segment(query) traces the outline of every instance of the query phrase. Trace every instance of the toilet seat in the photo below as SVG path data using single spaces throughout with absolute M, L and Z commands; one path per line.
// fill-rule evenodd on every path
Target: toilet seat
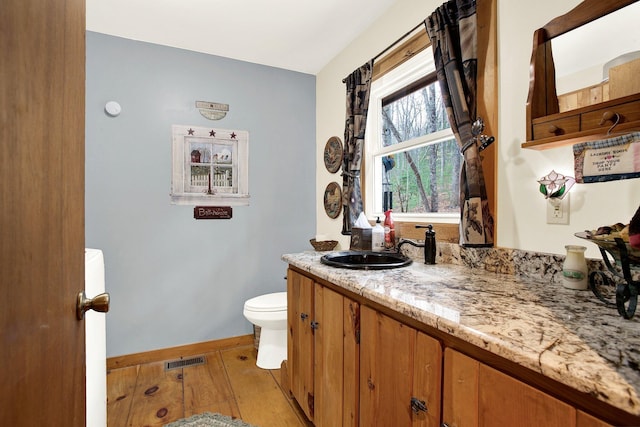
M 274 293 L 266 294 L 247 300 L 244 305 L 244 309 L 253 312 L 279 312 L 287 310 L 287 292 L 278 292 Z

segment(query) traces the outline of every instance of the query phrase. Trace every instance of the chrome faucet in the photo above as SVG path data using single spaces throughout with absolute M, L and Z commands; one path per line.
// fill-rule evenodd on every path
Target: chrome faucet
M 397 246 L 397 253 L 401 253 L 401 246 L 404 244 L 409 244 L 415 247 L 420 247 L 424 248 L 424 264 L 435 264 L 435 234 L 432 229 L 432 225 L 424 226 L 420 225 L 416 225 L 415 228 L 427 228 L 427 231 L 425 233 L 425 241 L 421 244 L 408 239 L 400 239 L 400 240 Z

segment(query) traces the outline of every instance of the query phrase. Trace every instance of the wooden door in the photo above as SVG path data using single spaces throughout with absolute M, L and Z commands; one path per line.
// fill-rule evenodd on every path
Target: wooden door
M 576 410 L 571 406 L 528 385 L 453 350 L 445 349 L 443 422 L 460 427 L 517 426 L 521 427 L 556 426 L 570 427 L 576 425 Z
M 466 427 L 478 426 L 478 382 L 479 362 L 447 347 L 444 352 L 443 387 L 442 396 L 443 418 L 443 422 L 451 426 Z
M 361 425 L 372 426 L 438 426 L 440 419 L 440 403 L 442 351 L 439 342 L 398 321 L 367 307 L 362 307 L 361 311 L 360 378 L 360 415 Z M 412 397 L 424 403 L 426 410 L 412 411 Z
M 532 387 L 485 365 L 480 364 L 479 381 L 479 410 L 480 426 L 513 425 L 524 427 L 538 427 L 542 425 L 549 427 L 569 427 L 575 425 L 576 413 L 575 408 Z
M 590 415 L 582 411 L 578 410 L 576 420 L 576 427 L 612 427 L 614 426 Z
M 413 426 L 432 427 L 440 426 L 441 412 L 441 399 L 443 352 L 441 343 L 435 339 L 421 332 L 417 332 L 416 341 L 416 347 L 414 351 L 414 357 L 412 393 L 412 398 L 416 398 L 422 402 L 427 410 L 412 413 Z
M 357 331 L 359 305 L 338 293 L 316 283 L 314 297 L 315 342 L 314 361 L 314 423 L 316 427 L 358 426 L 358 404 L 357 381 L 358 352 Z
M 290 269 L 287 276 L 288 320 L 288 358 L 287 365 L 292 394 L 310 420 L 314 418 L 314 386 L 313 379 L 314 360 L 313 356 L 314 346 L 314 339 L 311 324 L 314 318 L 313 299 L 314 282 L 313 280 Z
M 0 419 L 3 425 L 22 426 L 85 426 L 84 323 L 75 319 L 76 294 L 84 288 L 84 164 L 85 0 L 7 0 L 2 2 L 0 18 L 0 350 L 2 361 L 0 372 Z

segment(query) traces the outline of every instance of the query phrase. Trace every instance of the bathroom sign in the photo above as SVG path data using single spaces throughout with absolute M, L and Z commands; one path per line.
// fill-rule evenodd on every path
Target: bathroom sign
M 194 209 L 194 219 L 232 219 L 232 208 L 227 206 L 222 207 L 220 206 L 195 206 Z

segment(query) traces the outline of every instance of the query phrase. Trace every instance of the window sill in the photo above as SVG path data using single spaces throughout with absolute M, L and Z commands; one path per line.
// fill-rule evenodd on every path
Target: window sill
M 423 219 L 415 220 L 416 216 L 406 217 L 398 217 L 394 216 L 395 234 L 398 239 L 402 238 L 406 239 L 419 240 L 423 241 L 425 238 L 425 233 L 426 229 L 422 228 L 416 228 L 416 225 L 424 226 L 429 224 L 433 224 L 433 229 L 436 233 L 436 240 L 439 241 L 458 244 L 460 242 L 459 233 L 459 215 L 452 219 L 456 222 L 449 222 L 449 218 L 446 223 L 443 218 L 437 221 L 433 218 L 429 219 Z M 375 226 L 375 219 L 371 222 Z M 383 216 L 380 218 L 383 223 Z

